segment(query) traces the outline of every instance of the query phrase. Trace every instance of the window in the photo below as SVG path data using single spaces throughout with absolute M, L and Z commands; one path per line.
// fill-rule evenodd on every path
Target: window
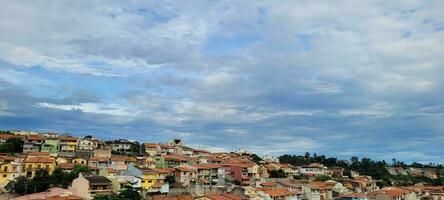
M 142 180 L 141 183 L 145 183 L 146 182 Z
M 7 178 L 7 174 L 3 174 L 4 179 L 6 176 Z
M 49 169 L 50 167 L 50 165 L 46 165 L 46 169 Z

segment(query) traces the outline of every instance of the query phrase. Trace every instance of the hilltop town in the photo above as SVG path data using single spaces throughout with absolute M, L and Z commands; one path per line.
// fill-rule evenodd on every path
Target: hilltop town
M 384 161 L 374 161 L 368 158 L 344 160 L 307 153 L 301 156 L 291 155 L 283 155 L 279 157 L 261 157 L 248 151 L 228 152 L 211 152 L 204 149 L 190 148 L 182 139 L 173 139 L 164 143 L 155 143 L 147 141 L 136 141 L 121 139 L 105 141 L 90 135 L 79 137 L 54 133 L 42 133 L 19 131 L 1 131 L 0 139 L 0 199 L 24 200 L 29 199 L 74 200 L 109 199 L 198 200 L 296 200 L 300 199 L 317 200 L 337 199 L 342 200 L 354 199 L 361 200 L 385 200 L 444 199 L 444 190 L 441 165 L 425 164 L 418 163 L 408 164 L 394 160 L 390 165 Z

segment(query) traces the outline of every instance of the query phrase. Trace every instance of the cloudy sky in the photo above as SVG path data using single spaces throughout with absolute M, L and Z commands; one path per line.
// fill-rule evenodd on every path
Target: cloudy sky
M 54 131 L 79 135 L 92 134 L 106 139 L 129 138 L 141 141 L 162 142 L 172 138 L 183 138 L 189 145 L 218 151 L 245 148 L 260 154 L 302 153 L 306 151 L 346 158 L 354 155 L 389 160 L 396 158 L 407 161 L 444 162 L 444 1 L 405 1 L 390 3 L 383 1 L 155 1 L 151 2 L 45 1 L 0 1 L 0 128 L 42 131 Z

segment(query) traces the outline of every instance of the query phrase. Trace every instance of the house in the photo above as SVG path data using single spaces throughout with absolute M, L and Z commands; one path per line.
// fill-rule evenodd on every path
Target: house
M 175 176 L 175 181 L 182 186 L 186 187 L 190 186 L 191 183 L 195 182 L 196 178 L 196 172 L 197 172 L 196 168 L 195 168 L 188 166 L 178 166 L 180 167 L 176 167 Z
M 109 162 L 109 158 L 103 157 L 91 157 L 88 162 L 88 166 L 92 169 L 102 169 L 109 168 L 110 164 Z
M 112 152 L 111 148 L 97 148 L 99 149 L 94 149 L 93 152 L 93 157 L 97 157 L 110 158 L 112 155 L 111 151 Z
M 314 163 L 304 166 L 301 167 L 300 170 L 299 169 L 301 175 L 310 176 L 314 176 L 321 175 L 325 174 L 325 169 L 324 165 L 323 165 L 319 163 Z
M 304 194 L 307 199 L 316 200 L 327 200 L 332 199 L 332 193 L 333 187 L 332 185 L 325 182 L 319 182 L 315 181 L 302 186 L 302 190 Z
M 147 154 L 149 156 L 154 156 L 160 154 L 161 150 L 161 149 L 159 144 L 151 143 L 146 143 L 144 144 L 144 148 L 145 154 Z
M 40 135 L 28 135 L 24 140 L 23 149 L 23 153 L 34 152 L 39 152 L 43 143 L 45 140 L 46 139 L 42 136 Z
M 132 152 L 133 146 L 136 144 L 133 142 L 128 140 L 122 139 L 118 139 L 120 140 L 117 140 L 110 142 L 111 147 L 112 151 L 123 153 L 128 153 Z
M 32 178 L 34 177 L 37 170 L 39 170 L 43 169 L 48 171 L 50 175 L 51 174 L 52 174 L 56 168 L 57 167 L 55 158 L 51 157 L 28 157 L 25 161 L 25 172 L 27 177 L 31 177 Z
M 103 176 L 93 175 L 84 175 L 80 173 L 78 178 L 74 179 L 72 183 L 71 189 L 75 190 L 78 192 L 78 196 L 85 198 L 89 200 L 93 199 L 93 196 L 97 194 L 111 194 L 112 192 L 111 185 L 111 181 L 107 178 Z
M 8 156 L 0 156 L 0 188 L 4 188 L 11 180 L 13 180 L 21 175 L 23 171 L 23 163 L 19 162 L 16 161 L 16 158 Z
M 132 175 L 140 179 L 141 180 L 140 183 L 141 188 L 147 190 L 152 189 L 152 187 L 156 184 L 158 172 L 152 169 L 148 168 L 141 167 L 137 166 L 133 163 L 130 163 L 128 166 L 128 172 Z
M 223 161 L 221 165 L 225 167 L 228 172 L 228 173 L 233 179 L 237 181 L 242 185 L 253 185 L 255 181 L 259 178 L 259 174 L 258 172 L 259 166 L 255 163 L 249 160 L 247 160 L 240 158 L 230 158 L 228 159 Z
M 257 188 L 257 194 L 265 200 L 296 200 L 298 199 L 296 193 L 288 190 L 284 188 L 272 188 L 274 189 L 266 188 Z
M 76 166 L 72 163 L 61 163 L 58 165 L 58 169 L 59 168 L 66 172 L 71 172 L 75 167 Z
M 196 200 L 247 200 L 247 198 L 233 193 L 223 193 L 221 194 L 208 194 L 201 197 L 198 197 L 194 199 Z
M 176 150 L 177 150 L 177 154 L 182 155 L 189 156 L 193 155 L 193 150 L 195 149 L 185 146 L 175 146 Z
M 179 195 L 177 196 L 155 196 L 151 198 L 154 200 L 194 200 L 193 196 L 189 195 Z
M 46 136 L 45 141 L 42 145 L 41 150 L 43 152 L 48 152 L 52 154 L 54 153 L 58 153 L 59 149 L 59 138 L 57 137 L 47 137 Z
M 78 149 L 83 150 L 87 150 L 91 151 L 96 148 L 96 143 L 90 139 L 89 138 L 86 138 L 79 140 Z
M 127 156 L 112 156 L 110 159 L 110 165 L 109 167 L 118 171 L 120 171 L 127 170 L 128 165 L 127 164 Z
M 59 188 L 60 187 L 52 187 L 47 190 L 47 191 L 36 193 L 25 195 L 10 199 L 11 200 L 83 200 L 86 199 L 78 196 L 78 192 L 76 190 Z
M 336 198 L 334 199 L 337 200 L 367 200 L 367 198 L 365 194 L 355 193 L 351 193 L 347 194 L 343 194 L 339 196 Z
M 60 152 L 75 152 L 77 148 L 78 142 L 78 138 L 70 136 L 62 136 L 59 140 L 60 148 Z
M 17 138 L 19 139 L 24 138 L 22 136 L 10 134 L 0 134 L 0 144 L 2 144 L 7 143 L 5 142 L 10 139 Z
M 174 154 L 169 154 L 162 156 L 165 162 L 167 167 L 169 168 L 173 168 L 179 166 L 186 165 L 190 164 L 190 158 L 182 155 Z
M 418 198 L 415 192 L 411 190 L 406 189 L 397 187 L 386 187 L 379 190 L 368 193 L 367 196 L 369 200 L 414 200 L 418 199 Z
M 200 164 L 196 165 L 194 165 L 190 166 L 196 168 L 196 179 L 202 182 L 208 182 L 208 185 L 224 185 L 225 183 L 225 168 L 222 166 L 218 164 Z
M 82 158 L 76 158 L 72 160 L 72 163 L 76 165 L 87 165 L 88 161 L 86 159 Z

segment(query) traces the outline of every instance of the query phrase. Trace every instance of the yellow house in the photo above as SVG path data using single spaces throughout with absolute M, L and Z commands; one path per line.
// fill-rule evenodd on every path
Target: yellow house
M 86 160 L 82 158 L 76 158 L 72 160 L 72 163 L 76 165 L 83 165 L 81 166 L 87 165 L 87 160 Z
M 154 184 L 156 183 L 157 177 L 157 172 L 153 170 L 142 170 L 142 176 L 141 185 L 142 189 L 151 189 Z
M 145 152 L 146 154 L 150 156 L 153 156 L 159 153 L 160 153 L 160 146 L 158 144 L 150 143 L 146 143 L 144 144 Z
M 78 142 L 78 138 L 77 138 L 70 136 L 65 136 L 60 138 L 60 144 L 59 142 L 60 147 L 60 151 L 63 152 L 75 152 L 77 148 Z
M 25 172 L 27 177 L 33 178 L 35 175 L 36 171 L 40 169 L 46 170 L 50 173 L 48 174 L 52 174 L 56 168 L 56 163 L 55 158 L 51 157 L 28 157 L 25 162 Z
M 12 157 L 3 157 L 1 158 L 0 159 L 0 186 L 1 188 L 5 186 L 12 180 L 19 176 L 20 176 L 21 167 L 20 163 L 14 162 L 14 158 Z

